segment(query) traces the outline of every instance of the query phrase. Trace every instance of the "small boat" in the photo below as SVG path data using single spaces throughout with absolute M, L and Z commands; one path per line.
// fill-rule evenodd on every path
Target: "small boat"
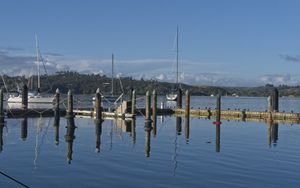
M 36 49 L 37 73 L 37 92 L 29 92 L 28 95 L 28 101 L 29 105 L 31 103 L 40 104 L 38 103 L 45 104 L 52 104 L 54 100 L 54 96 L 47 96 L 41 95 L 40 90 L 41 86 L 40 75 L 40 65 L 41 61 L 40 52 L 38 45 L 38 41 L 37 36 L 36 34 Z M 12 94 L 11 94 L 7 100 L 8 103 L 17 103 L 21 104 L 22 102 L 22 97 L 20 94 L 16 96 Z
M 177 99 L 177 94 L 175 93 L 170 93 L 166 95 L 166 99 L 169 101 L 176 101 Z

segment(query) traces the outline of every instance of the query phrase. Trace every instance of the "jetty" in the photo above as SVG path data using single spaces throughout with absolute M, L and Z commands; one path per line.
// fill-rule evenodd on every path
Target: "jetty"
M 73 117 L 86 117 L 93 118 L 100 121 L 106 118 L 119 118 L 126 119 L 134 118 L 137 116 L 144 116 L 145 121 L 156 121 L 156 116 L 172 115 L 178 117 L 184 117 L 185 119 L 194 118 L 202 118 L 215 119 L 217 124 L 224 120 L 253 121 L 267 121 L 271 120 L 275 122 L 294 123 L 300 123 L 300 113 L 288 112 L 279 112 L 279 99 L 278 90 L 274 89 L 273 94 L 268 97 L 268 109 L 262 112 L 256 111 L 250 111 L 245 109 L 237 110 L 226 109 L 228 110 L 221 109 L 221 95 L 216 96 L 216 108 L 214 109 L 207 108 L 203 109 L 192 109 L 190 106 L 190 93 L 188 90 L 184 92 L 180 89 L 178 90 L 176 108 L 166 108 L 162 103 L 158 109 L 157 96 L 155 89 L 153 92 L 147 91 L 145 97 L 145 108 L 137 108 L 136 94 L 134 89 L 131 91 L 129 100 L 122 101 L 114 110 L 102 107 L 100 90 L 98 88 L 95 95 L 95 103 L 90 108 L 74 108 L 73 103 L 73 95 L 70 89 L 67 95 L 66 108 L 61 108 L 60 94 L 57 88 L 55 95 L 54 103 L 52 108 L 44 109 L 46 108 L 33 108 L 35 109 L 28 108 L 28 100 L 24 97 L 23 98 L 21 108 L 8 109 L 4 109 L 4 95 L 2 90 L 0 90 L 0 119 L 9 118 L 40 117 L 54 117 L 58 116 Z M 182 105 L 183 97 L 185 101 L 185 106 Z M 21 94 L 23 96 L 27 96 L 26 92 Z

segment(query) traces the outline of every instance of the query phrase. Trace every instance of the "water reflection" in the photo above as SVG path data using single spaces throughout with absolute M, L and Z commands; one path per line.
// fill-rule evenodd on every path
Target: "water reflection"
M 3 129 L 5 125 L 4 120 L 0 120 L 0 154 L 3 150 L 3 144 L 4 146 L 3 137 Z
M 186 141 L 187 145 L 189 142 L 190 132 L 189 117 L 186 117 L 185 120 L 185 129 L 184 127 L 185 131 L 185 136 Z
M 24 142 L 26 140 L 28 132 L 28 119 L 29 118 L 25 117 L 21 120 L 21 138 Z
M 136 119 L 134 119 L 136 118 L 132 119 L 131 124 L 131 132 L 130 136 L 132 137 L 132 143 L 135 144 L 136 142 Z
M 268 128 L 268 143 L 269 147 L 272 147 L 272 142 L 274 147 L 275 146 L 277 145 L 278 137 L 278 123 L 273 122 L 272 120 L 268 120 L 267 122 Z
M 95 123 L 95 127 L 96 139 L 96 152 L 99 153 L 100 153 L 101 146 L 101 142 L 102 126 L 102 122 L 104 121 L 99 120 L 101 121 L 97 121 L 96 119 Z
M 59 145 L 59 130 L 60 120 L 60 116 L 55 116 L 54 118 L 54 122 L 53 126 L 55 130 L 55 145 Z
M 65 137 L 65 141 L 67 142 L 67 160 L 68 164 L 71 164 L 72 159 L 73 147 L 73 142 L 75 138 L 75 131 L 76 127 L 74 122 L 74 118 L 72 117 L 68 118 L 67 119 L 67 127 L 66 127 L 67 129 Z
M 181 135 L 182 129 L 182 118 L 180 117 L 176 117 L 176 133 L 177 135 Z
M 152 122 L 148 121 L 146 122 L 145 123 L 145 151 L 146 157 L 150 157 L 150 143 L 151 127 L 151 123 Z
M 217 153 L 220 152 L 220 131 L 221 125 L 219 124 L 214 125 L 216 126 L 216 151 Z

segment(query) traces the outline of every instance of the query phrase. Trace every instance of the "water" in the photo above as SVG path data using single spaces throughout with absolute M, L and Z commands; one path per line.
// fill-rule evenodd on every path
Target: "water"
M 28 118 L 27 122 L 23 119 L 8 119 L 2 133 L 3 144 L 0 156 L 0 170 L 31 187 L 152 187 L 163 187 L 167 188 L 182 187 L 299 187 L 300 181 L 300 142 L 298 138 L 300 134 L 300 125 L 278 124 L 269 125 L 264 123 L 231 121 L 223 121 L 219 129 L 214 125 L 212 120 L 194 118 L 190 120 L 190 124 L 186 126 L 186 121 L 175 117 L 157 117 L 156 135 L 153 130 L 148 133 L 143 117 L 138 117 L 135 122 L 127 122 L 111 120 L 105 120 L 100 131 L 100 125 L 96 126 L 93 119 L 85 118 L 75 118 L 76 129 L 74 133 L 75 139 L 64 136 L 71 131 L 66 128 L 67 124 L 66 118 L 61 118 L 59 127 L 56 129 L 53 118 Z M 239 98 L 223 98 L 223 103 L 231 108 L 247 108 L 265 110 L 264 98 Z M 216 101 L 209 97 L 192 97 L 193 105 L 200 104 L 213 107 Z M 280 100 L 281 108 L 297 110 L 298 99 L 285 99 Z M 0 175 L 0 187 L 21 187 L 4 176 Z

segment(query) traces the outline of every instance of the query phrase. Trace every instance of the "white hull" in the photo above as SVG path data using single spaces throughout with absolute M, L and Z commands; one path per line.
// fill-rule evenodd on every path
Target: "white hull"
M 170 93 L 172 94 L 167 94 L 166 97 L 167 100 L 170 101 L 176 101 L 177 99 L 177 94 Z
M 37 103 L 48 104 L 52 104 L 54 100 L 54 97 L 29 97 L 28 99 L 28 103 L 34 103 L 39 104 Z M 22 103 L 22 97 L 17 96 L 19 97 L 10 96 L 7 101 L 9 103 Z

